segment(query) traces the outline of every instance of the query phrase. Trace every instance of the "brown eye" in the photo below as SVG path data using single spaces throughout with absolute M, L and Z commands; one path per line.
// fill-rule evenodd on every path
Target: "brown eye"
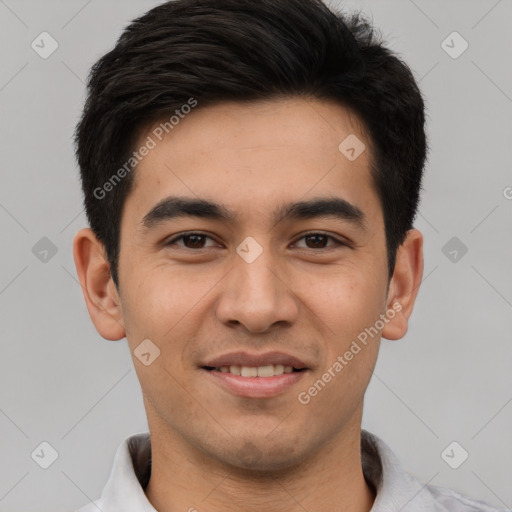
M 210 237 L 201 233 L 186 233 L 188 234 L 183 234 L 171 240 L 164 245 L 169 246 L 176 246 L 189 249 L 201 249 L 213 246 L 212 245 L 208 246 L 205 244 L 208 239 L 213 241 Z M 181 240 L 181 244 L 176 242 L 180 242 Z
M 347 245 L 342 242 L 329 235 L 321 233 L 312 233 L 304 236 L 298 240 L 298 242 L 304 240 L 306 245 L 299 246 L 302 248 L 313 249 L 325 249 L 334 247 L 338 246 L 342 246 Z M 333 243 L 329 244 L 330 239 Z
M 309 243 L 308 247 L 311 248 L 323 248 L 325 247 L 327 243 L 328 237 L 325 235 L 313 234 L 315 235 L 309 235 L 305 237 L 304 238 L 309 241 Z
M 193 234 L 191 235 L 185 235 L 183 238 L 184 245 L 189 248 L 202 248 L 205 240 L 204 241 L 205 237 L 202 235 Z

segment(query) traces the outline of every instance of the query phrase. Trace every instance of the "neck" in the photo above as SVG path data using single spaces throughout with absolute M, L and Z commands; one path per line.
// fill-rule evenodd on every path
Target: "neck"
M 178 435 L 151 431 L 152 468 L 150 481 L 145 491 L 148 499 L 159 512 L 189 511 L 228 512 L 244 509 L 253 512 L 315 512 L 327 509 L 340 510 L 350 510 L 354 512 L 369 512 L 376 496 L 364 479 L 360 449 L 360 421 L 357 426 L 344 429 L 312 457 L 295 467 L 271 472 L 248 471 L 212 460 L 185 443 Z

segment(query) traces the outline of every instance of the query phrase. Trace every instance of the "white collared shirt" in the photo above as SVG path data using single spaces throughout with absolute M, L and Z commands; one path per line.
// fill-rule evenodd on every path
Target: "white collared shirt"
M 362 455 L 363 471 L 366 481 L 376 490 L 376 497 L 371 512 L 511 512 L 504 509 L 499 509 L 483 502 L 466 497 L 455 491 L 431 485 L 424 485 L 404 471 L 400 463 L 389 447 L 375 435 L 362 429 Z M 151 447 L 149 433 L 139 433 L 127 437 L 119 447 L 115 456 L 112 472 L 100 498 L 79 509 L 75 512 L 157 512 L 146 497 L 144 490 L 149 481 L 151 468 Z

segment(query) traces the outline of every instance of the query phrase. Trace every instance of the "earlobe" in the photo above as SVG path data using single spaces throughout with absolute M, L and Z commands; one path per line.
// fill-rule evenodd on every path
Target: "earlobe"
M 84 228 L 76 234 L 73 243 L 73 253 L 78 276 L 90 316 L 98 332 L 103 338 L 114 341 L 121 339 L 126 336 L 119 295 L 111 277 L 110 267 L 106 258 L 103 244 L 98 240 L 91 228 Z
M 387 311 L 395 310 L 393 316 L 391 314 L 387 315 L 390 319 L 382 331 L 382 337 L 391 340 L 396 340 L 401 338 L 406 334 L 408 327 L 408 321 L 412 313 L 414 305 L 421 282 L 423 273 L 423 237 L 420 231 L 416 229 L 412 229 L 407 232 L 406 239 L 400 247 L 397 252 L 395 269 L 390 283 L 387 300 Z

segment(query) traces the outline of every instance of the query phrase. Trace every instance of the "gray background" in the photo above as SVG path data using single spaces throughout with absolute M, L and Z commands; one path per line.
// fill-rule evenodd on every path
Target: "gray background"
M 410 64 L 427 99 L 430 152 L 420 213 L 416 225 L 425 235 L 425 275 L 407 336 L 401 341 L 383 341 L 380 358 L 366 397 L 364 427 L 385 439 L 410 472 L 425 482 L 450 487 L 500 506 L 512 507 L 512 343 L 512 187 L 512 90 L 511 41 L 512 1 L 467 1 L 385 0 L 344 2 L 346 11 L 359 8 L 373 17 L 392 47 Z M 126 341 L 110 342 L 100 338 L 89 319 L 72 260 L 72 237 L 86 223 L 71 139 L 84 99 L 84 81 L 91 64 L 112 47 L 127 22 L 158 3 L 153 1 L 0 0 L 0 177 L 1 266 L 0 271 L 0 461 L 0 511 L 73 510 L 98 497 L 110 473 L 115 450 L 127 435 L 148 430 L 140 391 Z M 30 456 L 43 440 L 53 445 L 60 457 L 45 471 Z M 48 31 L 60 46 L 51 56 L 43 60 L 30 46 L 42 31 Z M 454 440 L 470 454 L 458 469 L 451 469 L 440 454 Z M 469 43 L 469 48 L 454 60 L 440 44 L 455 30 Z M 58 252 L 44 256 L 44 236 L 51 240 Z M 461 40 L 448 39 L 452 53 L 461 49 Z M 451 460 L 461 457 L 457 447 Z M 454 236 L 456 245 L 444 246 Z M 462 257 L 462 243 L 468 250 Z

